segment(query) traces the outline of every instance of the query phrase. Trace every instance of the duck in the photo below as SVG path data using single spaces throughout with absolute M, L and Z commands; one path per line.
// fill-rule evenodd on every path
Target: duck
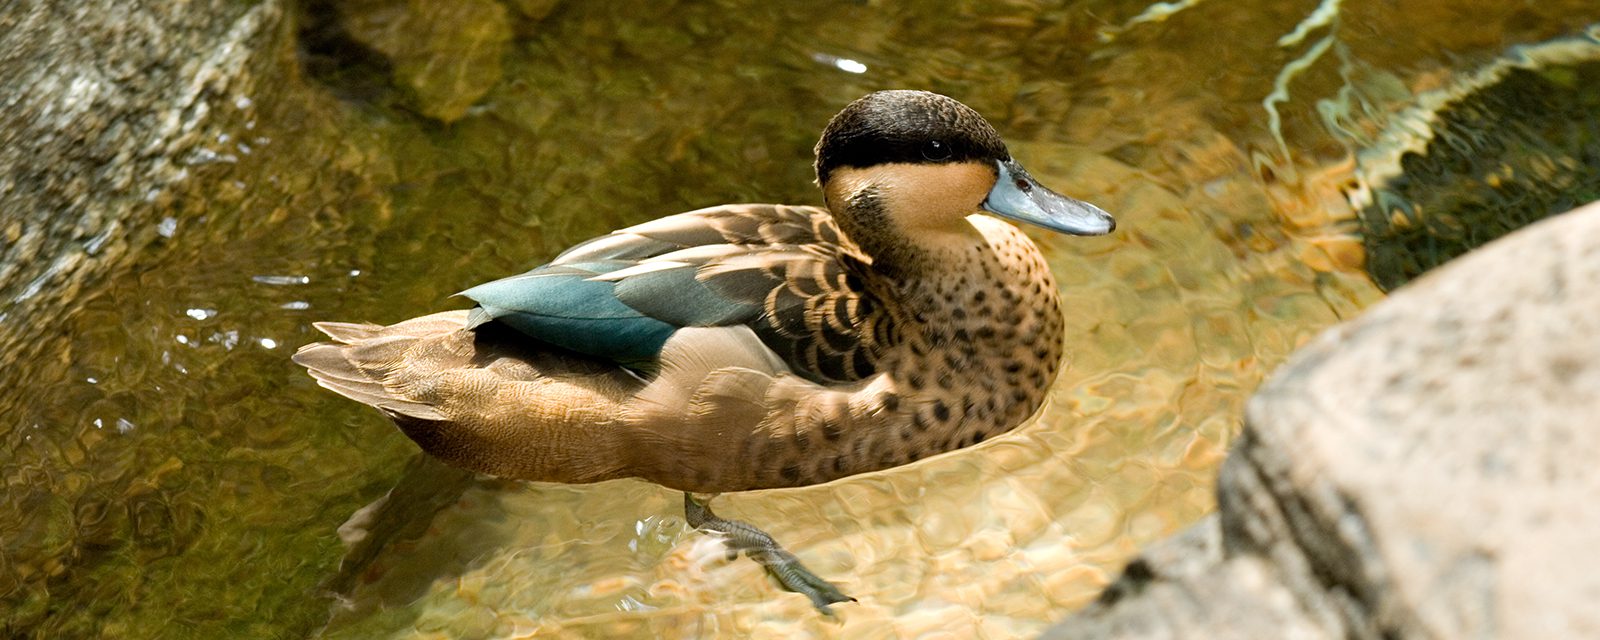
M 1044 187 L 1013 157 L 995 128 L 975 110 L 948 96 L 917 90 L 875 91 L 848 104 L 827 123 L 814 150 L 814 169 L 824 206 L 734 204 L 670 215 L 579 243 L 540 267 L 464 290 L 472 308 L 439 312 L 390 324 L 314 322 L 331 340 L 304 345 L 292 356 L 322 387 L 381 411 L 426 453 L 459 468 L 511 479 L 567 484 L 636 477 L 684 493 L 685 520 L 755 560 L 785 589 L 805 595 L 822 612 L 850 599 L 755 525 L 715 515 L 709 501 L 721 493 L 813 485 L 902 465 L 971 445 L 1014 429 L 1039 410 L 1062 365 L 1065 327 L 1059 287 L 1039 247 L 1009 220 L 1081 237 L 1108 234 L 1117 226 L 1107 211 Z

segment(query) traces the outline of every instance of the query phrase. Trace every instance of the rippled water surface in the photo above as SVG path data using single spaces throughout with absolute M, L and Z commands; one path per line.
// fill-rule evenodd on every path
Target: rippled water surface
M 454 50 L 425 38 L 364 39 L 360 21 L 407 4 L 367 1 L 304 7 L 285 34 L 284 77 L 272 93 L 238 105 L 235 131 L 192 160 L 191 182 L 162 198 L 154 243 L 110 280 L 87 285 L 75 314 L 31 320 L 58 326 L 65 346 L 43 361 L 5 363 L 31 392 L 0 419 L 0 630 L 39 637 L 462 637 L 576 633 L 594 636 L 751 634 L 1010 636 L 1035 632 L 1089 600 L 1139 546 L 1179 530 L 1213 508 L 1211 484 L 1250 391 L 1301 342 L 1377 299 L 1345 197 L 1356 152 L 1402 105 L 1521 44 L 1580 35 L 1600 14 L 1593 2 L 1226 1 L 1140 2 L 558 2 L 478 0 L 453 17 L 429 17 L 435 32 L 476 34 Z M 320 389 L 287 358 L 321 319 L 390 322 L 462 304 L 451 293 L 540 263 L 574 241 L 663 215 L 724 202 L 817 203 L 809 151 L 829 115 L 868 90 L 908 87 L 947 92 L 986 114 L 1040 180 L 1118 214 L 1117 234 L 1092 240 L 1037 234 L 1067 299 L 1069 364 L 1040 418 L 1008 436 L 898 469 L 811 488 L 724 496 L 718 510 L 759 524 L 859 600 L 829 621 L 684 525 L 678 494 L 632 480 L 576 487 L 470 479 L 415 460 L 416 448 L 377 413 Z M 373 544 L 344 561 L 338 527 L 395 487 L 395 499 L 361 513 Z M 453 94 L 416 80 L 441 69 Z

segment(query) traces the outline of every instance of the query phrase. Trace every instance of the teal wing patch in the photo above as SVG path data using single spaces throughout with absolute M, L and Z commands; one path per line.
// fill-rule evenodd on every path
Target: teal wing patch
M 548 265 L 527 273 L 476 286 L 461 293 L 478 304 L 483 314 L 528 335 L 556 346 L 621 363 L 653 362 L 664 343 L 677 327 L 636 310 L 616 299 L 613 283 L 591 279 L 596 276 L 628 265 L 622 261 L 559 265 Z

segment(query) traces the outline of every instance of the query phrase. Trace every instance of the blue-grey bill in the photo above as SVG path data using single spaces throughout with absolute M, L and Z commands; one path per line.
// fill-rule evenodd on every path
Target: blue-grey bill
M 980 207 L 1002 217 L 1073 235 L 1104 235 L 1115 229 L 1115 222 L 1110 214 L 1091 204 L 1059 194 L 1037 183 L 1016 160 L 1006 159 L 997 162 L 999 178 Z

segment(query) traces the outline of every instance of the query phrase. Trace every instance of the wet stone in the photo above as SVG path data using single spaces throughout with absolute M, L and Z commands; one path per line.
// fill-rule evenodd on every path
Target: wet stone
M 432 2 L 425 0 L 356 0 L 339 4 L 339 18 L 351 37 L 389 58 L 397 80 L 412 92 L 423 115 L 448 123 L 458 120 L 500 80 L 502 72 L 501 60 L 511 40 L 512 32 L 505 6 L 492 0 L 460 0 L 449 2 Z M 528 1 L 526 10 L 536 12 L 541 8 Z
M 1496 81 L 1482 86 L 1467 84 L 1439 91 L 1450 97 L 1427 126 L 1425 144 L 1419 152 L 1406 151 L 1399 164 L 1400 174 L 1384 177 L 1371 186 L 1370 202 L 1360 213 L 1369 272 L 1380 285 L 1390 290 L 1447 261 L 1528 224 L 1600 198 L 1600 93 L 1600 44 L 1590 44 L 1584 62 L 1504 70 Z

